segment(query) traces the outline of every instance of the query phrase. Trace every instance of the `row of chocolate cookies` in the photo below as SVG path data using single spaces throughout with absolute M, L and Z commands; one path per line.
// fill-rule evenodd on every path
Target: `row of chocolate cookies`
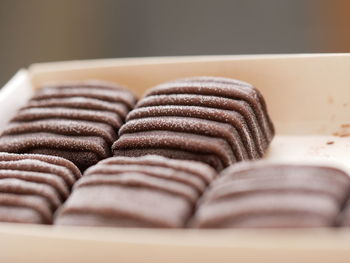
M 0 151 L 16 153 L 34 153 L 58 156 L 68 159 L 77 165 L 82 171 L 100 160 L 111 156 L 110 147 L 117 138 L 117 132 L 123 123 L 128 112 L 133 108 L 136 101 L 135 97 L 129 90 L 114 84 L 98 81 L 88 81 L 86 82 L 75 82 L 48 86 L 40 89 L 28 103 L 16 115 L 2 133 L 0 140 Z
M 308 165 L 267 164 L 263 162 L 255 162 L 233 166 L 226 169 L 222 173 L 206 192 L 199 204 L 192 223 L 193 227 L 207 228 L 266 227 L 270 228 L 291 227 L 328 227 L 337 225 L 337 219 L 350 190 L 350 179 L 348 174 L 336 168 Z
M 0 153 L 0 222 L 34 223 L 45 224 L 50 224 L 53 220 L 53 215 L 56 209 L 61 206 L 70 193 L 72 185 L 82 176 L 78 168 L 68 160 L 58 157 L 33 154 L 18 154 Z
M 217 173 L 208 165 L 198 162 L 168 159 L 161 156 L 153 156 L 149 155 L 141 157 L 113 157 L 102 161 L 85 171 L 84 175 L 75 186 L 73 192 L 56 217 L 55 224 L 66 225 L 105 226 L 134 227 L 166 227 L 171 228 L 184 227 L 191 215 L 198 199 Z
M 120 138 L 113 145 L 112 149 L 115 156 L 140 156 L 148 154 L 159 154 L 170 158 L 194 160 L 204 162 L 220 170 L 238 161 L 251 160 L 257 159 L 263 156 L 274 134 L 273 125 L 268 115 L 265 102 L 259 91 L 249 84 L 231 79 L 215 77 L 195 77 L 166 83 L 149 90 L 145 97 L 138 102 L 135 109 L 128 114 L 126 123 L 119 131 Z

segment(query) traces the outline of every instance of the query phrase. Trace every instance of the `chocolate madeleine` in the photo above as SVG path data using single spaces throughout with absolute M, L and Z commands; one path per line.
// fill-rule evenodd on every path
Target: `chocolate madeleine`
M 61 206 L 64 201 L 69 195 L 71 187 L 77 179 L 81 177 L 79 170 L 69 161 L 63 158 L 39 155 L 22 155 L 16 154 L 0 153 L 0 222 L 40 223 L 48 224 L 52 222 L 53 215 L 56 209 Z
M 76 82 L 53 85 L 39 89 L 28 104 L 21 109 L 4 130 L 0 137 L 0 151 L 5 152 L 42 154 L 63 157 L 73 162 L 82 171 L 101 160 L 111 156 L 110 146 L 118 137 L 118 131 L 124 122 L 127 113 L 134 105 L 136 100 L 133 94 L 125 88 L 109 83 L 97 81 Z
M 104 160 L 86 171 L 83 178 L 76 184 L 72 194 L 57 215 L 54 224 L 67 225 L 119 226 L 133 227 L 165 227 L 176 228 L 185 226 L 193 211 L 194 206 L 207 185 L 215 176 L 215 171 L 207 165 L 192 161 L 170 160 L 164 157 L 147 155 L 137 158 L 115 157 Z
M 256 228 L 263 227 L 271 228 L 288 227 L 326 227 L 335 225 L 337 216 L 350 190 L 350 179 L 346 173 L 336 168 L 308 165 L 268 164 L 261 162 L 237 165 L 227 168 L 212 184 L 199 203 L 197 210 L 192 222 L 195 227 L 204 228 L 229 228 L 252 227 Z

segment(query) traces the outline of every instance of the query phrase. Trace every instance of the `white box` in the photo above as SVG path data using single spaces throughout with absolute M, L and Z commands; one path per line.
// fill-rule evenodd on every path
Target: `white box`
M 350 54 L 303 54 L 299 55 L 266 55 L 141 58 L 96 60 L 35 64 L 18 72 L 0 92 L 0 130 L 16 112 L 30 97 L 35 89 L 45 82 L 72 80 L 101 79 L 124 84 L 140 96 L 148 88 L 165 81 L 183 77 L 205 75 L 229 77 L 246 81 L 260 89 L 266 99 L 269 111 L 277 129 L 277 134 L 266 157 L 270 161 L 327 163 L 350 171 Z M 350 262 L 350 231 L 346 229 L 297 229 L 265 230 L 242 229 L 222 230 L 172 230 L 150 229 L 97 228 L 14 224 L 0 223 L 0 262 L 124 262 L 237 262 Z M 335 143 L 327 144 L 330 140 Z

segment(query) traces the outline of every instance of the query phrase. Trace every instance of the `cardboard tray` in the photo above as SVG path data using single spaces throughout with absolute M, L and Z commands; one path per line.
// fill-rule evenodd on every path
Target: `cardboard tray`
M 263 55 L 141 58 L 78 61 L 36 64 L 18 72 L 0 92 L 0 130 L 41 84 L 54 81 L 70 80 L 102 79 L 123 84 L 127 86 L 140 96 L 146 89 L 162 82 L 178 78 L 200 75 L 231 77 L 249 82 L 261 90 L 267 102 L 269 111 L 277 129 L 277 134 L 266 157 L 267 160 L 274 162 L 299 162 L 330 164 L 350 171 L 350 54 L 306 54 L 302 55 Z M 153 262 L 282 262 L 350 262 L 350 231 L 346 229 L 297 229 L 265 230 L 242 229 L 222 230 L 175 230 L 107 228 L 65 227 L 0 223 L 0 262 Z

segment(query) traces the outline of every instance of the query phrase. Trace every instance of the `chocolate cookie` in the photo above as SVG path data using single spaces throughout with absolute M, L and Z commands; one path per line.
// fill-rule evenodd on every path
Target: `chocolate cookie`
M 143 164 L 127 164 L 121 165 L 105 164 L 99 164 L 101 165 L 91 167 L 85 174 L 87 176 L 91 174 L 108 175 L 114 174 L 115 175 L 124 173 L 129 172 L 145 174 L 149 177 L 153 177 L 158 178 L 174 181 L 196 189 L 200 193 L 204 191 L 206 184 L 202 180 L 202 178 L 199 178 L 190 173 L 180 171 L 176 171 L 173 169 L 164 167 L 150 166 Z
M 217 126 L 217 129 L 221 129 L 222 126 L 226 126 L 226 131 L 228 124 L 231 128 L 232 132 L 236 139 L 234 144 L 238 144 L 232 150 L 236 152 L 237 160 L 257 159 L 261 157 L 261 153 L 257 149 L 254 139 L 250 130 L 243 118 L 239 113 L 232 111 L 203 107 L 193 106 L 158 106 L 154 107 L 135 108 L 128 116 L 126 126 L 130 120 L 139 119 L 146 119 L 150 117 L 158 117 L 160 120 L 167 116 L 181 117 L 195 119 L 193 118 L 199 119 L 196 121 L 205 125 L 206 121 L 212 121 L 212 124 Z M 202 129 L 201 132 L 211 133 L 207 129 Z M 229 139 L 229 143 L 233 144 L 232 139 Z
M 70 108 L 74 109 L 74 108 L 90 110 L 106 111 L 111 112 L 116 114 L 124 119 L 129 111 L 128 107 L 122 103 L 113 103 L 97 99 L 81 97 L 71 97 L 69 98 L 65 98 L 43 99 L 40 100 L 32 99 L 21 109 L 38 108 L 42 108 L 59 107 Z
M 57 107 L 50 108 L 36 108 L 24 109 L 18 112 L 18 114 L 10 121 L 15 122 L 28 122 L 40 120 L 55 119 L 53 120 L 60 119 L 75 120 L 88 121 L 107 124 L 117 129 L 122 125 L 122 120 L 118 115 L 114 113 L 101 111 L 80 109 L 73 109 Z
M 81 177 L 80 171 L 70 162 L 62 158 L 39 155 L 22 155 L 16 154 L 0 153 L 0 222 L 7 222 L 36 223 L 51 223 L 55 211 L 69 195 L 71 187 L 77 179 Z
M 100 160 L 111 156 L 110 146 L 118 137 L 117 133 L 123 123 L 127 113 L 134 105 L 136 100 L 133 94 L 125 88 L 109 83 L 97 81 L 76 82 L 53 85 L 40 89 L 29 102 L 29 103 L 20 110 L 0 136 L 0 151 L 4 152 L 44 154 L 62 157 L 71 161 L 83 171 Z
M 64 120 L 55 120 L 52 119 L 48 120 L 31 121 L 26 123 L 10 123 L 2 134 L 2 135 L 34 133 L 46 132 L 49 133 L 55 133 L 63 135 L 79 136 L 84 132 L 88 136 L 94 136 L 103 138 L 107 144 L 111 144 L 117 139 L 117 135 L 111 126 L 106 124 L 86 121 Z
M 74 225 L 115 226 L 140 227 L 184 227 L 199 197 L 215 175 L 215 171 L 209 166 L 194 161 L 171 160 L 164 157 L 147 155 L 139 158 L 117 157 L 109 158 L 86 170 L 84 177 L 76 184 L 72 194 L 59 212 L 55 220 L 55 224 Z
M 192 222 L 195 227 L 204 228 L 256 227 L 313 227 L 334 226 L 337 216 L 350 190 L 350 180 L 347 174 L 341 170 L 329 167 L 305 165 L 268 164 L 261 162 L 237 165 L 227 168 L 212 184 L 199 203 L 198 208 Z
M 271 120 L 268 115 L 265 100 L 259 91 L 250 84 L 245 82 L 227 78 L 217 77 L 194 77 L 175 81 L 162 84 L 150 90 L 146 94 L 146 96 L 168 94 L 192 94 L 209 95 L 246 101 L 253 109 L 265 133 L 266 137 L 271 140 L 274 134 L 274 128 Z
M 221 139 L 193 134 L 168 131 L 146 131 L 137 133 L 123 134 L 113 145 L 114 153 L 123 156 L 123 150 L 133 149 L 138 148 L 142 149 L 149 148 L 162 148 L 178 150 L 194 153 L 192 154 L 199 153 L 209 154 L 216 157 L 220 160 L 223 167 L 226 167 L 235 162 L 236 160 L 226 141 Z M 216 167 L 214 168 L 218 169 L 221 167 Z
M 51 208 L 48 203 L 45 199 L 39 196 L 31 195 L 24 195 L 14 194 L 0 193 L 0 221 L 4 222 L 19 223 L 47 223 L 52 222 L 52 212 Z
M 134 96 L 129 90 L 125 89 L 120 89 L 116 88 L 114 89 L 110 88 L 106 89 L 105 87 L 101 86 L 94 86 L 90 85 L 89 87 L 85 86 L 81 86 L 79 84 L 75 85 L 69 86 L 64 86 L 54 87 L 56 86 L 45 87 L 41 89 L 34 95 L 33 99 L 38 100 L 58 98 L 82 97 L 96 99 L 104 101 L 118 103 L 122 103 L 132 109 L 136 101 Z
M 95 163 L 102 159 L 109 157 L 110 153 L 108 145 L 102 138 L 89 136 L 68 136 L 56 134 L 39 132 L 41 133 L 18 134 L 20 135 L 2 136 L 0 139 L 0 150 L 7 150 L 8 152 L 21 153 L 23 152 L 30 153 L 42 154 L 59 156 L 69 160 L 76 164 L 79 168 L 83 170 L 90 166 L 91 163 Z
M 192 106 L 155 106 L 151 107 L 137 108 L 130 112 L 127 118 L 127 123 L 132 120 L 137 119 L 145 119 L 151 117 L 157 117 L 162 118 L 166 116 L 173 116 L 189 118 L 195 118 L 199 121 L 206 120 L 216 122 L 219 129 L 221 123 L 228 124 L 232 127 L 232 132 L 237 133 L 236 139 L 238 144 L 244 144 L 237 151 L 241 151 L 244 156 L 248 155 L 248 159 L 257 159 L 261 157 L 261 154 L 257 151 L 255 143 L 249 128 L 244 121 L 239 113 L 232 111 L 204 107 Z M 240 160 L 238 154 L 237 160 Z
M 201 153 L 193 153 L 186 151 L 176 149 L 156 148 L 143 148 L 141 149 L 130 149 L 119 151 L 114 149 L 114 154 L 119 157 L 123 156 L 128 157 L 140 157 L 150 155 L 158 155 L 163 156 L 167 158 L 182 160 L 189 160 L 206 163 L 213 167 L 217 170 L 221 171 L 224 167 L 222 161 L 216 155 Z
M 147 107 L 167 105 L 192 106 L 221 109 L 230 111 L 234 111 L 239 117 L 236 118 L 241 122 L 236 126 L 238 127 L 243 126 L 248 127 L 254 138 L 255 147 L 253 151 L 258 151 L 260 155 L 263 155 L 268 145 L 270 139 L 266 137 L 262 130 L 263 128 L 259 126 L 256 116 L 249 104 L 244 101 L 239 100 L 235 100 L 213 96 L 198 95 L 188 94 L 170 94 L 168 95 L 156 95 L 143 98 L 137 105 L 137 107 Z
M 62 166 L 64 168 L 68 169 L 75 176 L 73 176 L 76 180 L 80 178 L 81 177 L 81 173 L 77 167 L 71 162 L 62 158 L 53 156 L 49 156 L 34 154 L 22 154 L 4 153 L 0 153 L 0 161 L 8 161 L 29 160 L 36 160 L 51 164 L 58 166 Z
M 192 175 L 196 176 L 208 184 L 216 177 L 216 173 L 213 169 L 206 165 L 201 163 L 197 162 L 192 166 L 188 166 L 189 162 L 185 162 L 162 157 L 162 156 L 149 155 L 136 158 L 132 158 L 124 157 L 112 158 L 106 159 L 100 162 L 100 164 L 125 165 L 127 166 L 132 165 L 144 165 L 144 166 L 169 168 L 173 169 L 176 173 L 179 172 L 185 172 Z M 88 171 L 85 173 L 88 174 L 92 168 Z
M 145 97 L 138 102 L 135 109 L 128 114 L 126 123 L 119 132 L 120 138 L 113 144 L 112 149 L 115 156 L 139 156 L 143 154 L 152 154 L 163 155 L 170 158 L 188 159 L 204 162 L 219 170 L 239 161 L 252 160 L 260 158 L 264 155 L 274 134 L 274 128 L 268 115 L 265 102 L 259 91 L 247 83 L 223 78 L 197 77 L 191 79 L 179 80 L 162 84 L 151 89 L 147 92 Z
M 224 139 L 231 146 L 229 149 L 231 154 L 235 155 L 235 159 L 240 161 L 244 160 L 248 160 L 248 154 L 238 133 L 232 126 L 202 119 L 179 117 L 165 117 L 150 117 L 142 119 L 130 120 L 120 129 L 119 133 L 121 136 L 126 133 L 132 133 L 153 130 L 160 130 L 190 133 Z

